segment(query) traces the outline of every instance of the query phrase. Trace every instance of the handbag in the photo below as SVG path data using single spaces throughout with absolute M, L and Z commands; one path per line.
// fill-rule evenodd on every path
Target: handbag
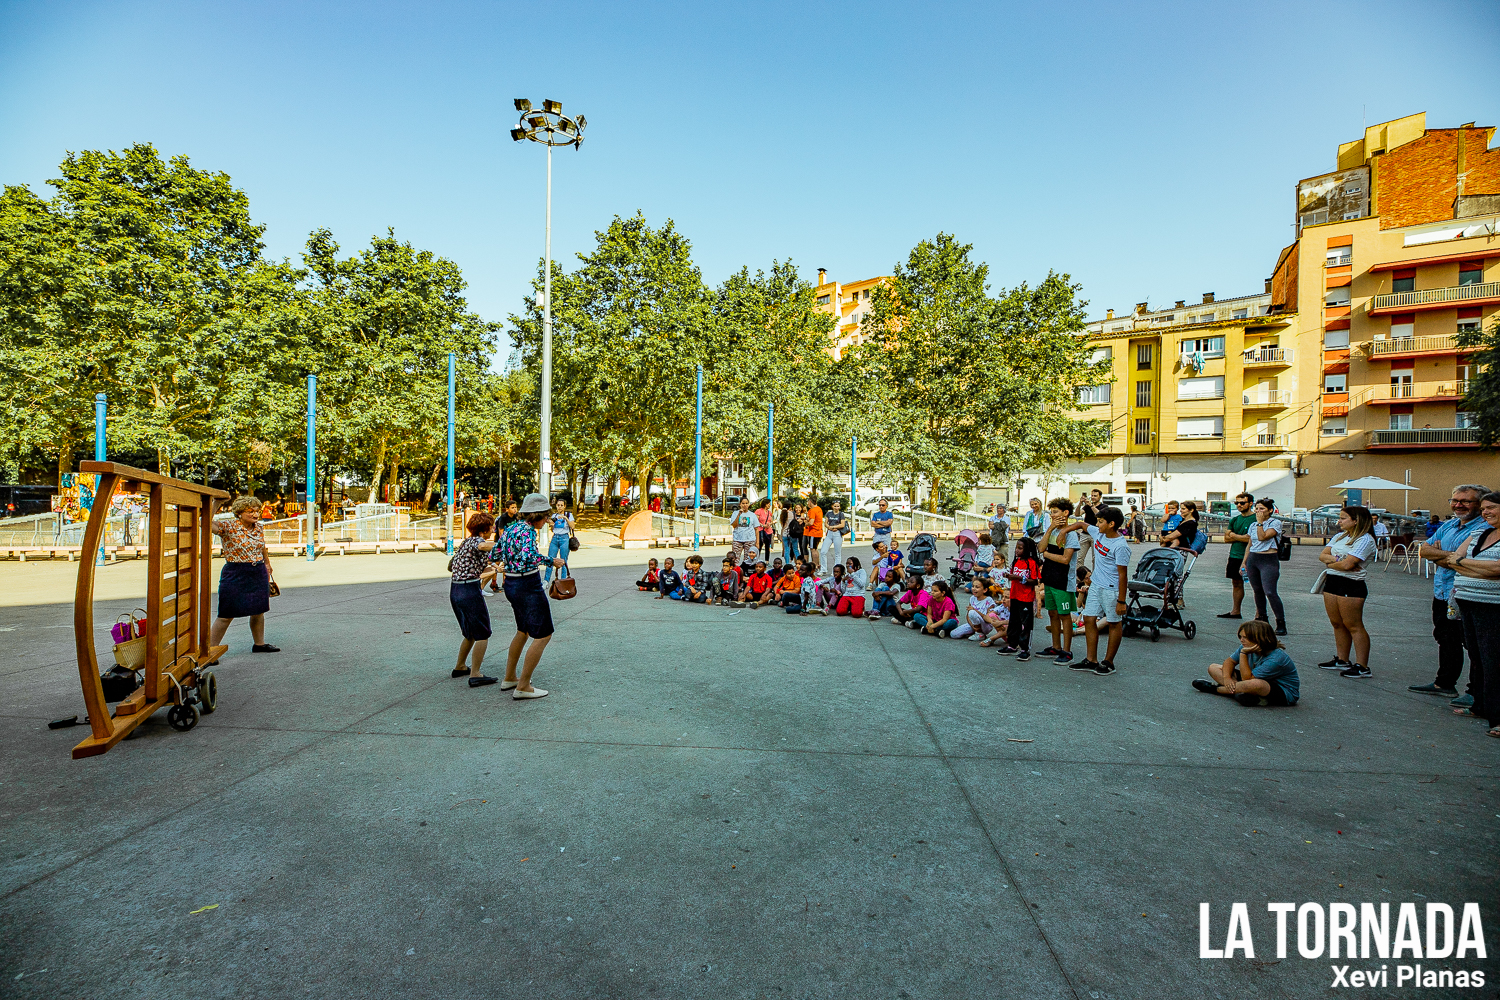
M 571 599 L 577 595 L 576 581 L 568 574 L 566 564 L 559 571 L 559 575 L 552 580 L 549 589 L 549 595 L 552 599 L 561 600 Z
M 279 597 L 281 592 L 278 584 L 274 580 L 270 580 L 268 589 L 270 597 Z
M 570 552 L 576 552 L 581 548 L 581 544 L 576 535 L 570 535 L 568 542 L 568 548 Z
M 144 635 L 146 616 L 145 609 L 137 608 L 134 612 L 121 614 L 111 629 L 111 633 L 114 643 L 119 644 L 127 642 L 134 638 Z
M 1292 552 L 1292 544 L 1289 538 L 1283 535 L 1278 537 L 1278 557 L 1279 561 L 1290 561 Z
M 1324 593 L 1328 574 L 1326 569 L 1319 574 L 1310 590 L 1310 594 L 1317 595 Z

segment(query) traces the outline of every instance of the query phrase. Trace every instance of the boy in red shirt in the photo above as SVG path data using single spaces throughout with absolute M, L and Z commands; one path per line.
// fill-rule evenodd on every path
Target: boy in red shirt
M 751 607 L 759 607 L 768 603 L 771 599 L 773 582 L 771 577 L 766 571 L 766 562 L 759 561 L 755 564 L 754 572 L 746 578 L 742 599 L 749 603 Z

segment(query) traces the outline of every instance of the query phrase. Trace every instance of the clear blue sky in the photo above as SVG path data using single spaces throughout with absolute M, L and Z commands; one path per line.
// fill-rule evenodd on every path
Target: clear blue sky
M 1292 231 L 1294 181 L 1333 168 L 1336 144 L 1359 137 L 1361 125 L 1426 110 L 1430 127 L 1500 123 L 1500 4 L 1489 2 L 1378 3 L 1309 8 L 1301 4 L 599 4 L 0 2 L 0 182 L 42 186 L 66 151 L 148 141 L 201 167 L 227 171 L 248 193 L 272 255 L 297 257 L 309 230 L 328 225 L 348 252 L 385 230 L 460 262 L 477 310 L 498 321 L 515 308 L 542 250 L 544 150 L 509 141 L 513 97 L 555 98 L 591 122 L 582 151 L 559 150 L 554 173 L 554 254 L 569 268 L 614 213 L 677 220 L 709 282 L 780 257 L 847 281 L 888 272 L 916 241 L 944 229 L 973 244 L 997 287 L 1038 280 L 1052 267 L 1081 281 L 1091 317 L 1111 307 L 1257 292 Z

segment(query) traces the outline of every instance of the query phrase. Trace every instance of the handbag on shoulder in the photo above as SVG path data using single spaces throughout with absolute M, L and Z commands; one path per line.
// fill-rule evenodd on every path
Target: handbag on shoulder
M 552 580 L 549 589 L 549 595 L 552 599 L 561 600 L 571 599 L 577 595 L 576 581 L 568 574 L 566 564 L 559 569 L 559 575 Z

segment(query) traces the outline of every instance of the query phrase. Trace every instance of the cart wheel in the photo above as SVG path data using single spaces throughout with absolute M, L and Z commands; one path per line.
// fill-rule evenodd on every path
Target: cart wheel
M 190 703 L 172 706 L 168 713 L 168 723 L 175 729 L 182 732 L 188 731 L 195 727 L 199 720 L 198 708 Z
M 1123 627 L 1122 632 L 1125 637 L 1135 637 L 1139 632 L 1139 626 L 1132 622 L 1127 621 Z
M 217 692 L 216 675 L 211 671 L 204 670 L 200 676 L 197 687 L 200 706 L 202 714 L 209 714 L 216 710 Z
M 1191 640 L 1195 637 L 1197 629 L 1194 621 L 1188 620 L 1183 625 L 1183 633 L 1186 639 Z
M 1152 625 L 1150 632 L 1150 641 L 1154 643 L 1158 641 L 1161 635 L 1159 627 Z

